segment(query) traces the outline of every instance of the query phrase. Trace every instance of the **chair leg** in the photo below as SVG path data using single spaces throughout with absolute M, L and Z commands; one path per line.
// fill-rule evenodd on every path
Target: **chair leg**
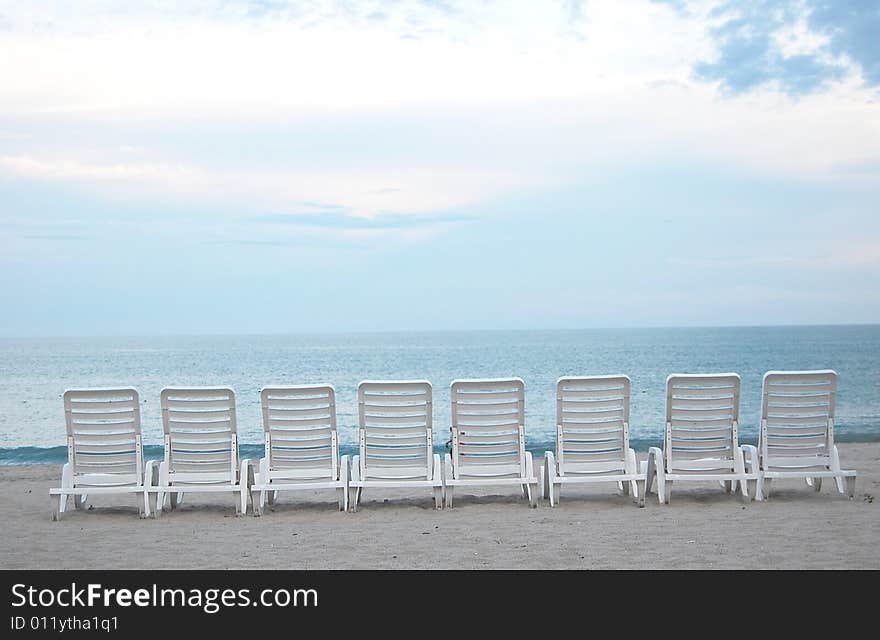
M 546 483 L 546 472 L 545 465 L 539 465 L 538 470 L 539 481 L 540 491 L 540 496 L 542 500 L 548 498 L 548 493 Z
M 849 476 L 845 478 L 846 482 L 846 494 L 850 499 L 854 499 L 856 480 L 856 476 Z
M 66 511 L 68 495 L 63 493 L 58 496 L 59 503 L 57 509 L 52 512 L 51 517 L 51 521 L 60 521 Z
M 625 471 L 629 476 L 637 475 L 639 471 L 639 464 L 634 450 L 631 447 L 627 449 L 625 456 Z M 625 494 L 632 496 L 633 501 L 638 503 L 643 507 L 643 495 L 639 488 L 638 483 L 635 479 L 624 482 L 625 489 Z
M 252 494 L 253 513 L 254 517 L 260 517 L 263 515 L 263 511 L 265 503 L 265 491 L 261 490 L 254 490 Z
M 444 461 L 439 454 L 435 454 L 431 457 L 432 461 L 431 477 L 433 484 L 433 493 L 435 505 L 435 509 L 439 510 L 443 509 L 444 499 L 444 491 L 445 465 Z
M 814 491 L 818 493 L 819 492 L 821 491 L 822 483 L 822 478 L 820 477 L 816 477 L 818 478 L 813 478 L 813 485 Z
M 52 512 L 51 517 L 51 521 L 60 521 L 66 511 L 67 506 L 68 494 L 62 492 L 65 489 L 69 489 L 73 487 L 71 467 L 69 463 L 64 463 L 62 470 L 61 487 L 62 493 L 59 494 L 58 499 L 58 509 Z
M 671 493 L 671 481 L 666 478 L 665 464 L 662 451 L 658 448 L 650 448 L 649 452 L 647 468 L 647 486 L 646 493 L 650 488 L 652 480 L 656 476 L 658 501 L 661 504 L 668 504 Z
M 352 484 L 356 484 L 360 482 L 360 475 L 359 456 L 354 456 L 351 461 L 350 466 L 350 481 L 349 479 L 350 492 L 349 499 L 349 507 L 352 512 L 357 512 L 360 500 L 362 487 L 358 486 L 352 486 Z
M 649 456 L 646 462 L 644 462 L 646 475 L 644 491 L 645 496 L 651 493 L 656 472 L 655 465 L 655 461 L 653 460 L 653 456 Z
M 340 506 L 341 510 L 347 513 L 349 509 L 350 495 L 350 485 L 351 463 L 350 459 L 348 455 L 343 455 L 340 459 L 339 479 L 342 484 L 342 502 Z
M 740 447 L 733 450 L 733 472 L 738 476 L 730 481 L 731 491 L 736 493 L 738 489 L 744 501 L 750 501 L 754 494 L 749 490 L 748 481 L 742 477 L 746 475 L 745 447 Z M 750 464 L 754 466 L 751 455 L 750 452 Z
M 445 507 L 451 510 L 454 506 L 454 486 L 449 484 L 446 488 L 446 492 Z
M 74 494 L 73 497 L 74 506 L 76 510 L 84 510 L 88 507 L 86 505 L 88 496 L 86 494 L 78 495 Z
M 255 483 L 255 476 L 254 465 L 250 459 L 246 459 L 241 461 L 239 473 L 240 497 L 240 515 L 246 515 L 249 498 L 251 503 L 252 509 L 255 507 L 251 490 Z
M 855 485 L 855 476 L 849 476 L 845 477 L 842 472 L 839 459 L 839 452 L 836 445 L 832 448 L 831 455 L 831 461 L 830 470 L 839 474 L 834 477 L 838 490 L 841 494 L 846 493 L 851 498 L 853 497 Z M 844 487 L 844 480 L 846 483 L 846 490 Z
M 159 464 L 158 479 L 158 483 L 157 484 L 159 488 L 156 495 L 156 507 L 154 511 L 156 517 L 160 516 L 164 508 L 166 498 L 171 491 L 171 490 L 167 465 L 164 461 Z
M 246 514 L 247 510 L 248 496 L 249 492 L 246 483 L 240 479 L 241 487 L 238 492 L 238 500 L 236 505 L 237 515 L 242 516 Z
M 551 485 L 551 501 L 553 506 L 559 505 L 561 498 L 561 483 L 557 482 L 553 482 Z
M 744 502 L 749 502 L 753 500 L 756 492 L 756 480 L 737 480 L 732 483 L 738 486 L 738 490 L 734 493 L 738 493 L 741 501 Z
M 156 517 L 156 512 L 157 488 L 159 484 L 159 463 L 151 462 L 148 467 L 149 478 L 146 478 L 148 485 L 146 498 L 149 502 L 148 515 L 151 517 Z
M 758 489 L 759 479 L 751 479 L 746 481 L 746 492 L 750 501 L 755 500 L 760 500 Z
M 761 492 L 764 500 L 769 500 L 771 493 L 771 488 L 772 478 L 763 477 L 761 483 Z
M 270 483 L 269 472 L 269 466 L 268 459 L 264 457 L 259 460 L 259 469 L 260 485 L 267 485 Z M 262 501 L 261 508 L 265 508 L 267 500 L 270 507 L 274 506 L 276 501 L 278 492 L 271 490 L 267 492 L 265 490 L 261 492 L 261 499 Z

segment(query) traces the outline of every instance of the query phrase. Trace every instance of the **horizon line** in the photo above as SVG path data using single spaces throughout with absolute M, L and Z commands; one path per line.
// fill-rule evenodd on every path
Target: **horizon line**
M 110 334 L 54 334 L 8 335 L 0 334 L 0 340 L 35 339 L 45 339 L 49 340 L 87 338 L 172 338 L 195 337 L 235 337 L 330 336 L 411 334 L 498 333 L 561 332 L 594 331 L 655 330 L 700 329 L 756 329 L 779 328 L 880 327 L 880 322 L 857 322 L 855 323 L 792 323 L 741 325 L 637 325 L 582 327 L 547 327 L 492 329 L 479 328 L 469 329 L 378 329 L 358 330 L 310 330 L 251 333 L 210 332 L 202 333 L 183 332 L 179 333 L 135 334 L 128 333 Z

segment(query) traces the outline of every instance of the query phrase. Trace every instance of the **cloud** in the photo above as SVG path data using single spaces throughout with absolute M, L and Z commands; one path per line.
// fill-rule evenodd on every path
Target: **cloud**
M 880 86 L 880 47 L 877 36 L 880 31 L 880 5 L 860 0 L 837 0 L 828 2 L 821 0 L 756 0 L 744 2 L 726 0 L 712 7 L 707 16 L 716 23 L 709 28 L 717 50 L 715 60 L 698 60 L 693 67 L 696 79 L 717 83 L 729 94 L 740 94 L 768 85 L 776 85 L 781 92 L 793 96 L 807 95 L 825 89 L 829 84 L 851 75 L 853 63 L 861 70 L 865 83 L 870 86 Z
M 381 214 L 368 218 L 358 217 L 343 213 L 327 213 L 319 214 L 300 213 L 296 214 L 274 214 L 250 218 L 252 222 L 287 225 L 310 228 L 333 229 L 368 230 L 377 229 L 405 229 L 439 225 L 447 225 L 452 223 L 472 222 L 477 219 L 473 216 L 451 214 L 447 215 L 424 215 L 412 216 Z
M 812 0 L 808 4 L 811 9 L 809 15 L 809 23 L 811 28 L 830 37 L 830 50 L 837 55 L 846 55 L 860 65 L 866 81 L 871 86 L 880 86 L 880 4 L 863 0 Z
M 830 168 L 831 172 L 840 175 L 848 175 L 865 176 L 876 180 L 880 178 L 880 157 L 876 156 L 872 156 L 841 163 L 835 165 Z
M 865 180 L 868 173 L 832 170 L 872 155 L 878 143 L 876 107 L 831 49 L 845 38 L 826 25 L 841 24 L 841 16 L 804 12 L 791 3 L 720 4 L 698 0 L 668 8 L 669 2 L 532 2 L 386 3 L 200 1 L 169 12 L 165 1 L 119 7 L 102 3 L 77 3 L 77 11 L 36 0 L 25 10 L 15 3 L 5 10 L 14 29 L 0 36 L 0 46 L 12 55 L 0 57 L 0 175 L 74 185 L 114 200 L 196 202 L 255 211 L 300 212 L 307 202 L 327 204 L 355 217 L 430 215 L 474 208 L 498 198 L 514 200 L 521 191 L 588 182 L 633 162 L 719 161 L 761 173 L 811 179 Z M 418 44 L 404 38 L 405 32 L 431 27 Z M 721 100 L 710 81 L 719 82 L 734 99 Z M 34 33 L 33 25 L 51 21 L 52 34 Z M 588 36 L 583 42 L 560 36 L 574 30 Z M 383 21 L 368 20 L 371 12 L 387 13 Z M 722 42 L 716 61 L 709 63 L 716 42 Z M 692 73 L 694 60 L 702 60 L 701 75 Z
M 345 218 L 339 212 L 366 219 L 387 215 L 418 215 L 472 206 L 510 190 L 543 184 L 542 178 L 510 172 L 439 167 L 371 169 L 286 170 L 275 167 L 221 169 L 184 163 L 100 162 L 68 158 L 43 158 L 23 154 L 0 157 L 0 177 L 29 179 L 76 184 L 105 197 L 152 201 L 173 198 L 234 206 L 248 210 L 308 210 L 305 220 L 317 220 L 325 215 L 331 227 Z
M 81 235 L 45 234 L 27 234 L 22 237 L 29 239 L 42 240 L 80 241 L 87 240 L 89 236 Z
M 50 180 L 127 181 L 172 183 L 189 181 L 195 178 L 195 171 L 181 165 L 116 163 L 110 164 L 97 164 L 65 159 L 55 160 L 46 160 L 27 155 L 0 156 L 0 175 L 4 174 L 25 177 L 33 177 Z
M 388 3 L 227 3 L 202 2 L 169 11 L 166 3 L 149 3 L 123 9 L 110 9 L 106 3 L 78 3 L 75 11 L 56 5 L 8 9 L 16 28 L 0 36 L 5 55 L 0 61 L 0 104 L 6 114 L 80 114 L 97 118 L 155 119 L 200 114 L 258 117 L 384 110 L 404 106 L 426 107 L 536 102 L 590 95 L 607 83 L 612 86 L 639 71 L 639 63 L 664 64 L 691 46 L 671 23 L 676 19 L 662 11 L 608 3 L 582 8 L 580 3 L 489 2 L 456 4 L 412 2 Z M 48 32 L 34 32 L 34 25 L 48 20 L 52 26 Z M 657 31 L 670 34 L 668 38 L 646 45 Z M 382 6 L 386 20 L 369 19 Z M 588 39 L 559 38 L 575 32 Z
M 691 70 L 699 81 L 718 82 L 727 93 L 740 94 L 777 81 L 781 92 L 796 96 L 815 92 L 861 68 L 869 85 L 880 83 L 880 54 L 877 47 L 878 11 L 868 3 L 809 0 L 758 0 L 754 2 L 649 0 L 625 3 L 566 0 L 553 3 L 511 2 L 309 2 L 206 0 L 169 9 L 168 2 L 146 2 L 122 7 L 102 2 L 81 2 L 72 7 L 35 0 L 25 6 L 13 3 L 3 11 L 12 27 L 0 34 L 0 43 L 6 54 L 0 61 L 0 114 L 77 114 L 98 119 L 161 119 L 199 115 L 257 118 L 461 105 L 534 104 L 546 100 L 583 100 L 613 93 L 634 83 L 686 78 Z
M 832 250 L 818 251 L 809 255 L 787 255 L 783 256 L 751 255 L 670 257 L 664 261 L 668 264 L 711 270 L 733 270 L 749 267 L 777 267 L 810 268 L 819 270 L 838 267 L 859 267 L 880 265 L 880 249 L 873 245 L 855 243 L 853 244 L 838 244 Z
M 667 6 L 680 15 L 687 15 L 689 12 L 686 0 L 650 0 L 655 4 Z

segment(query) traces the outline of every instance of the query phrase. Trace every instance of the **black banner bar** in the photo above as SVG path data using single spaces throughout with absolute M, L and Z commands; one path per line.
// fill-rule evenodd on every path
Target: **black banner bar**
M 777 613 L 792 622 L 792 611 L 803 611 L 804 601 L 791 608 L 785 602 L 798 594 L 813 600 L 819 593 L 834 601 L 837 590 L 845 584 L 847 597 L 841 623 L 850 627 L 857 616 L 870 610 L 868 603 L 877 572 L 841 572 L 611 571 L 607 572 L 549 571 L 25 571 L 1 571 L 4 638 L 86 635 L 105 637 L 139 637 L 144 630 L 177 629 L 172 638 L 193 627 L 202 633 L 232 634 L 323 628 L 334 633 L 358 633 L 358 625 L 386 625 L 386 630 L 417 629 L 420 619 L 426 633 L 435 626 L 463 625 L 462 630 L 475 631 L 485 622 L 496 632 L 505 627 L 519 634 L 544 632 L 567 620 L 592 619 L 608 630 L 619 624 L 627 636 L 655 615 L 669 622 L 684 614 L 689 625 L 704 613 L 717 618 L 719 612 L 729 608 L 729 621 L 748 625 L 749 616 L 759 614 L 764 624 Z M 810 632 L 825 623 L 834 624 L 834 607 L 819 605 L 827 614 L 810 624 Z M 554 635 L 566 635 L 562 627 Z

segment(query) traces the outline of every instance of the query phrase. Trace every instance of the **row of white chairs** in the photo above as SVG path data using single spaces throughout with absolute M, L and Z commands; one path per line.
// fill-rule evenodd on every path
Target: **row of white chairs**
M 432 489 L 436 508 L 452 507 L 455 487 L 506 485 L 518 488 L 534 508 L 538 492 L 555 507 L 563 485 L 574 483 L 613 483 L 642 507 L 656 480 L 659 503 L 668 503 L 673 482 L 716 481 L 728 492 L 739 490 L 745 500 L 768 498 L 772 479 L 803 478 L 818 491 L 823 478 L 834 478 L 839 492 L 854 496 L 856 472 L 841 469 L 833 430 L 838 374 L 830 370 L 768 373 L 764 375 L 759 447 L 738 444 L 740 377 L 736 374 L 674 374 L 666 382 L 666 424 L 662 448 L 653 446 L 640 464 L 629 443 L 631 382 L 626 375 L 559 378 L 557 385 L 556 450 L 547 451 L 536 475 L 531 453 L 525 449 L 524 384 L 520 378 L 457 380 L 451 384 L 452 418 L 450 448 L 443 461 L 434 451 L 432 387 L 428 381 L 363 381 L 358 388 L 358 453 L 351 458 L 338 452 L 335 389 L 329 384 L 267 387 L 260 392 L 266 455 L 257 462 L 240 458 L 234 392 L 227 388 L 164 388 L 160 395 L 164 440 L 163 460 L 143 462 L 139 394 L 132 388 L 68 390 L 64 395 L 68 453 L 60 487 L 49 490 L 60 499 L 52 518 L 60 519 L 71 496 L 77 510 L 85 507 L 88 494 L 132 493 L 138 495 L 141 516 L 159 515 L 166 506 L 174 509 L 188 492 L 235 492 L 237 514 L 246 513 L 249 495 L 256 516 L 283 491 L 336 489 L 340 510 L 357 510 L 364 489 L 386 487 Z

